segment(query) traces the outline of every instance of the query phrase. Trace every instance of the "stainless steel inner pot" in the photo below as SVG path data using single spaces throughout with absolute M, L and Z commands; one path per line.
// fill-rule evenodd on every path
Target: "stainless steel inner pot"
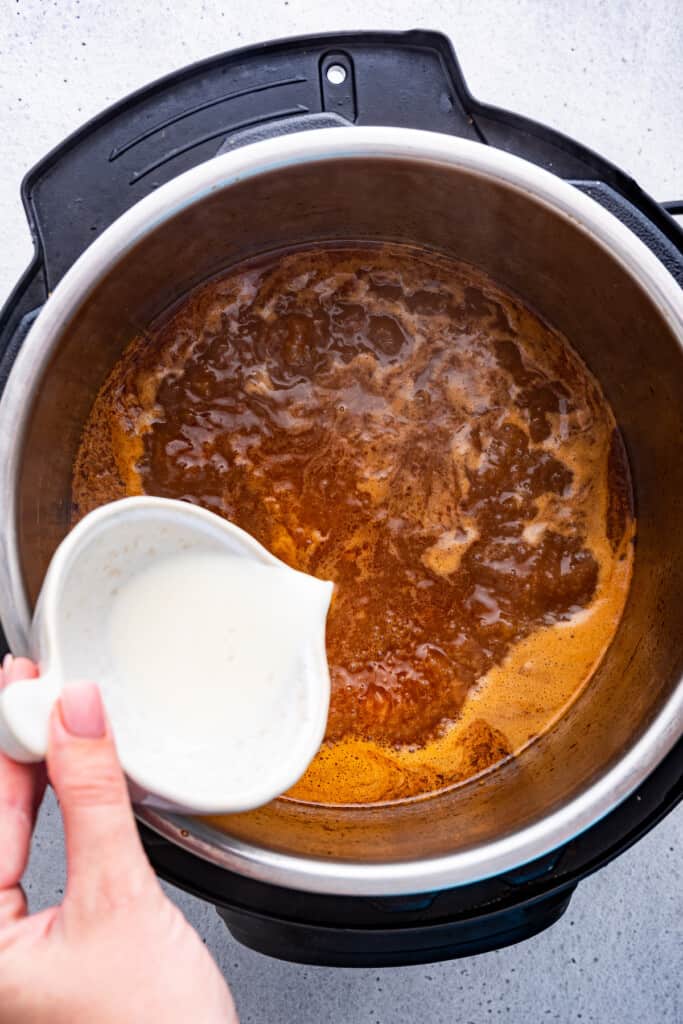
M 325 809 L 282 801 L 235 819 L 230 835 L 144 807 L 138 816 L 158 831 L 202 857 L 254 878 L 305 890 L 359 895 L 414 892 L 461 884 L 498 873 L 550 851 L 599 819 L 638 785 L 670 749 L 681 732 L 683 644 L 679 638 L 683 600 L 683 298 L 678 286 L 641 242 L 599 206 L 550 174 L 499 150 L 437 134 L 390 128 L 341 128 L 306 132 L 253 145 L 209 161 L 162 187 L 119 219 L 85 252 L 53 293 L 22 347 L 0 406 L 0 614 L 14 651 L 26 650 L 30 611 L 52 553 L 69 527 L 71 469 L 80 431 L 98 389 L 130 339 L 195 284 L 243 257 L 294 243 L 335 239 L 403 240 L 430 246 L 481 267 L 563 331 L 601 382 L 625 436 L 635 485 L 638 533 L 634 580 L 626 612 L 613 644 L 588 688 L 557 725 L 508 765 L 443 795 L 385 809 Z

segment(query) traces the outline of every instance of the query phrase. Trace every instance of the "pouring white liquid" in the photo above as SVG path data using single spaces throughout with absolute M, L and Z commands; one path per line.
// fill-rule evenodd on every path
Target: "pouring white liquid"
M 227 813 L 256 807 L 288 789 L 305 771 L 324 736 L 329 699 L 329 677 L 325 649 L 325 622 L 333 585 L 291 569 L 237 527 L 202 509 L 178 501 L 143 497 L 126 499 L 98 509 L 80 522 L 61 544 L 46 575 L 32 626 L 31 653 L 41 664 L 41 678 L 13 683 L 0 693 L 0 749 L 19 760 L 38 761 L 46 755 L 49 713 L 65 681 L 87 678 L 99 683 L 125 771 L 135 786 L 136 799 L 159 806 L 199 813 Z
M 163 760 L 166 784 L 176 786 L 201 763 L 202 775 L 216 773 L 216 793 L 225 788 L 226 775 L 238 790 L 265 773 L 273 762 L 283 759 L 312 714 L 307 697 L 313 668 L 304 653 L 318 634 L 329 602 L 330 585 L 284 567 L 273 567 L 247 558 L 200 552 L 174 554 L 151 563 L 117 590 L 112 601 L 106 632 L 111 670 L 110 707 L 120 748 L 137 747 L 142 733 L 148 738 L 136 760 L 145 773 L 154 771 Z

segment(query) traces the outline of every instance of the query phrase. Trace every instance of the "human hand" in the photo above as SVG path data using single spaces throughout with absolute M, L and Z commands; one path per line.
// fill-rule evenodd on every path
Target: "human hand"
M 153 1024 L 158 1021 L 164 1024 L 236 1024 L 237 1018 L 231 995 L 214 961 L 180 911 L 166 898 L 146 858 L 136 830 L 125 781 L 97 687 L 91 684 L 69 685 L 52 713 L 46 771 L 60 801 L 66 838 L 67 883 L 63 904 L 29 916 L 20 881 L 26 865 L 34 823 L 45 785 L 45 767 L 18 764 L 0 754 L 0 1024 Z M 26 659 L 9 657 L 0 671 L 0 688 L 10 682 L 39 675 L 34 664 Z

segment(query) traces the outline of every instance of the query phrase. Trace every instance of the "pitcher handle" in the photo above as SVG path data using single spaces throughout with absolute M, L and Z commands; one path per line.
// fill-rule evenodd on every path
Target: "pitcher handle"
M 62 688 L 61 684 L 53 673 L 49 672 L 37 678 L 25 679 L 9 683 L 0 693 L 0 751 L 16 761 L 24 763 L 34 763 L 44 760 L 47 750 L 49 716 Z

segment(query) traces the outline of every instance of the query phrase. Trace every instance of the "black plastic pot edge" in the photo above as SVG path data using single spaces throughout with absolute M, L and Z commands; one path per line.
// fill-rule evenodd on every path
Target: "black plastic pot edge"
M 421 105 L 406 116 L 406 127 L 423 127 L 465 137 L 512 152 L 565 178 L 611 211 L 648 245 L 679 281 L 683 283 L 683 231 L 670 214 L 623 171 L 587 147 L 548 127 L 474 98 L 467 87 L 451 41 L 440 33 L 414 29 L 407 32 L 345 32 L 281 40 L 220 54 L 167 75 L 114 104 L 78 129 L 30 170 L 22 181 L 22 199 L 34 243 L 34 257 L 0 313 L 0 393 L 32 321 L 63 273 L 92 239 L 126 208 L 159 183 L 149 177 L 122 178 L 105 203 L 101 185 L 112 178 L 122 120 L 139 121 L 141 106 L 172 99 L 184 85 L 204 75 L 209 101 L 171 119 L 167 124 L 182 124 L 189 141 L 158 163 L 166 174 L 167 162 L 188 151 L 195 164 L 215 153 L 291 128 L 296 118 L 318 124 L 373 123 L 370 101 L 359 109 L 356 70 L 361 67 L 391 75 L 391 61 L 420 62 Z M 421 963 L 494 949 L 537 933 L 562 916 L 577 882 L 624 851 L 664 817 L 682 797 L 683 743 L 679 743 L 639 790 L 601 822 L 550 856 L 495 880 L 433 894 L 421 900 L 361 900 L 345 897 L 319 898 L 257 883 L 207 864 L 141 827 L 144 844 L 158 873 L 172 883 L 214 902 L 238 940 L 271 955 L 308 963 L 377 966 L 400 963 Z M 324 106 L 328 90 L 321 88 L 320 110 L 304 104 L 305 114 L 278 101 L 278 87 L 309 82 L 314 96 L 312 67 L 320 77 L 326 56 L 340 57 L 353 76 L 344 116 Z M 193 142 L 191 114 L 257 93 L 273 100 L 249 118 L 221 124 L 221 130 Z M 278 60 L 306 63 L 306 74 L 258 85 L 259 69 Z M 245 74 L 256 65 L 255 86 L 211 99 L 223 76 Z M 82 211 L 89 197 L 97 200 L 98 219 L 93 226 Z M 366 925 L 352 928 L 334 922 L 361 912 Z M 388 85 L 379 76 L 372 87 L 377 95 Z M 67 209 L 55 198 L 60 195 L 76 199 Z M 373 933 L 387 937 L 379 944 L 364 940 Z M 70 247 L 53 244 L 69 234 Z M 206 146 L 216 137 L 216 149 L 207 154 Z M 386 928 L 390 915 L 402 924 Z M 440 110 L 428 106 L 439 94 Z M 354 942 L 330 940 L 336 934 Z M 486 935 L 476 923 L 490 925 Z
M 365 929 L 303 924 L 289 920 L 275 920 L 251 913 L 220 907 L 216 910 L 236 940 L 251 949 L 274 958 L 307 965 L 364 968 L 416 965 L 461 958 L 491 951 L 493 943 L 499 949 L 533 937 L 552 925 L 565 913 L 574 891 L 572 887 L 534 901 L 519 905 L 513 909 L 482 915 L 472 920 L 399 929 Z
M 264 60 L 283 51 L 292 54 L 313 48 L 327 51 L 389 46 L 437 53 L 441 61 L 445 85 L 450 83 L 458 100 L 460 131 L 453 129 L 448 133 L 465 136 L 474 133 L 480 142 L 513 152 L 563 177 L 588 182 L 594 179 L 607 185 L 629 203 L 636 205 L 679 250 L 683 250 L 683 231 L 665 206 L 676 208 L 676 201 L 661 204 L 644 192 L 633 178 L 591 149 L 559 131 L 500 107 L 477 100 L 469 90 L 451 39 L 439 32 L 421 29 L 402 32 L 346 32 L 318 34 L 266 42 L 214 55 L 161 77 L 114 103 L 86 122 L 50 151 L 26 173 L 21 184 L 21 197 L 34 244 L 34 257 L 24 277 L 35 276 L 38 264 L 44 263 L 43 225 L 34 201 L 35 189 L 50 169 L 93 133 L 108 130 L 112 121 L 166 90 L 175 90 L 182 81 L 203 73 L 222 72 L 225 64 L 256 56 Z M 564 170 L 561 156 L 583 167 L 584 174 Z M 0 316 L 0 348 L 4 327 L 4 316 Z M 5 305 L 4 314 L 17 297 L 13 294 Z M 227 124 L 224 132 L 228 137 L 233 129 Z M 514 146 L 510 144 L 509 134 L 514 135 Z M 42 302 L 48 296 L 46 283 Z

